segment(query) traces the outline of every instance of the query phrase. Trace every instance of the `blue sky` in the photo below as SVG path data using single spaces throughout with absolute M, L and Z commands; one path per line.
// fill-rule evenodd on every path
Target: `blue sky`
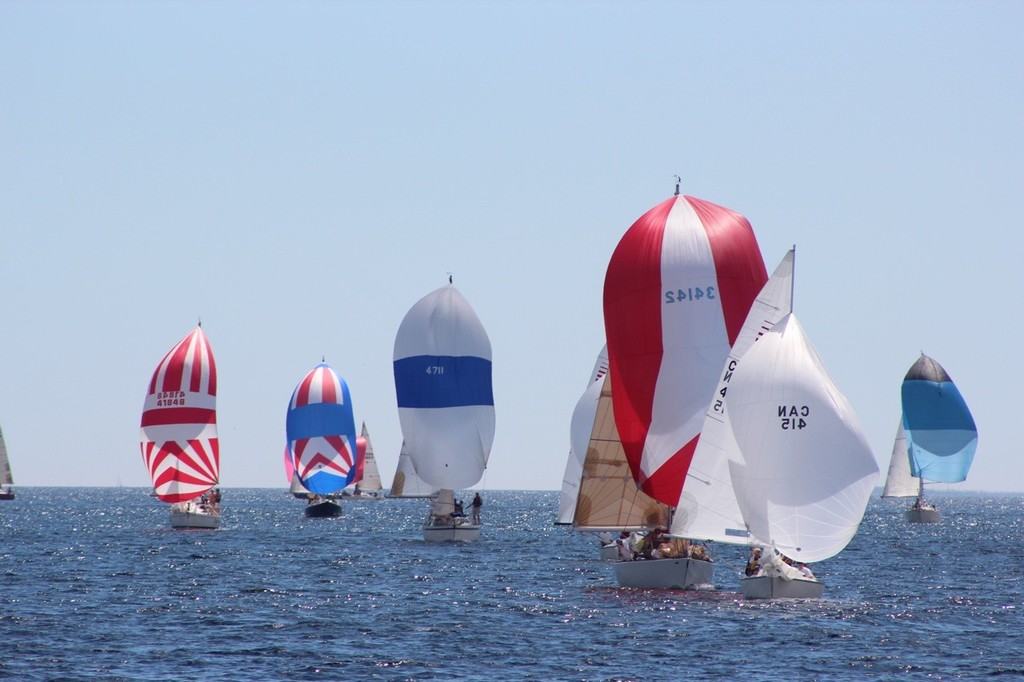
M 646 210 L 671 195 L 677 173 L 684 192 L 742 212 L 754 226 L 769 272 L 797 244 L 795 311 L 834 378 L 854 406 L 884 472 L 898 423 L 900 381 L 922 350 L 947 368 L 972 409 L 981 434 L 975 465 L 963 489 L 1024 491 L 1016 430 L 1024 368 L 1009 356 L 1024 333 L 1021 314 L 1024 184 L 1024 4 L 1009 2 L 64 2 L 0 0 L 0 215 L 3 237 L 0 283 L 0 418 L 18 485 L 147 485 L 136 440 L 145 387 L 158 360 L 200 317 L 218 360 L 223 485 L 284 486 L 281 458 L 286 404 L 297 381 L 324 356 L 350 385 L 357 422 L 366 421 L 387 485 L 401 445 L 391 366 L 394 335 L 407 308 L 452 275 L 491 335 L 497 432 L 485 487 L 557 489 L 565 466 L 570 417 L 603 341 L 601 294 L 607 261 L 623 232 Z

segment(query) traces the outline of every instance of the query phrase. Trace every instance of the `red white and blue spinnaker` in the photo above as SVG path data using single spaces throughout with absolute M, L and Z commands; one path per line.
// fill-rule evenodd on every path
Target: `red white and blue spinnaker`
M 327 363 L 321 363 L 308 373 L 299 383 L 294 391 L 288 408 L 286 424 L 287 440 L 295 472 L 303 486 L 312 493 L 326 495 L 339 492 L 355 478 L 357 466 L 356 435 L 351 398 L 347 384 Z

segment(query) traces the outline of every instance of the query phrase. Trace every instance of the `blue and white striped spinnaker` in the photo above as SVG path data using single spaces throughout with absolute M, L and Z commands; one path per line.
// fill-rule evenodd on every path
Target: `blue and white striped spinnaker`
M 421 298 L 407 313 L 400 325 L 394 347 L 394 373 L 401 428 L 418 476 L 428 484 L 437 488 L 455 490 L 472 486 L 482 478 L 494 439 L 495 417 L 492 384 L 491 346 L 485 330 L 470 305 L 458 290 L 450 283 Z
M 923 353 L 906 374 L 901 389 L 904 427 L 909 453 L 911 474 L 927 481 L 953 483 L 965 480 L 976 452 L 978 436 L 974 420 L 962 396 L 943 367 Z

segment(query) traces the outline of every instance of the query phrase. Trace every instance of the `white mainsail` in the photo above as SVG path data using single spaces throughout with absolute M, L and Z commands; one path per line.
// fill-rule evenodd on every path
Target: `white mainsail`
M 892 454 L 885 484 L 882 494 L 883 498 L 902 497 L 912 497 L 920 495 L 921 489 L 921 479 L 913 476 L 910 467 L 910 458 L 902 414 L 893 447 Z
M 559 508 L 555 524 L 569 524 L 573 522 L 573 516 L 576 505 L 584 463 L 600 396 L 600 386 L 594 386 L 608 371 L 607 345 L 599 353 L 586 390 L 577 403 L 571 419 L 570 432 L 570 448 L 559 499 Z
M 674 535 L 704 541 L 708 540 L 732 544 L 748 544 L 750 540 L 736 497 L 729 471 L 730 451 L 736 447 L 725 424 L 726 394 L 735 371 L 742 357 L 760 337 L 791 311 L 794 270 L 795 249 L 791 249 L 785 255 L 754 301 L 720 374 L 719 382 L 706 414 L 700 437 L 674 514 L 670 533 Z
M 8 488 L 14 484 L 13 478 L 11 470 L 6 446 L 2 431 L 0 429 L 0 487 L 4 488 Z
M 362 473 L 362 478 L 358 483 L 360 490 L 370 492 L 382 490 L 382 483 L 369 434 L 365 422 L 363 422 L 361 430 L 361 436 L 364 440 L 365 444 L 365 452 Z
M 738 460 L 730 464 L 731 475 L 743 517 L 754 539 L 798 561 L 811 562 L 827 559 L 841 551 L 855 534 L 878 476 L 879 469 L 850 403 L 836 386 L 793 313 L 783 318 L 748 351 L 734 373 L 728 392 L 726 423 L 736 441 Z

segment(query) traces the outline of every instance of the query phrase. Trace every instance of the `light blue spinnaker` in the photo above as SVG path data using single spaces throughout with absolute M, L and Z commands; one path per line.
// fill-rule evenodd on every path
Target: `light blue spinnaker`
M 909 451 L 911 474 L 924 480 L 945 483 L 955 483 L 965 480 L 976 452 L 978 436 L 974 420 L 961 394 L 941 365 L 931 358 L 922 354 L 906 374 L 902 387 L 903 424 Z

